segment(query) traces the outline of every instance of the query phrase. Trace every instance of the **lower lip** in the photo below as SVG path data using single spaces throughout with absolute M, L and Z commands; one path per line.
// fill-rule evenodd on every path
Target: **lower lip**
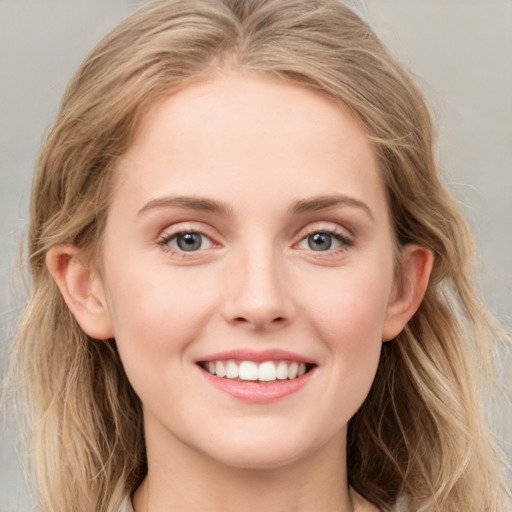
M 205 378 L 216 388 L 242 401 L 250 403 L 266 403 L 275 401 L 297 392 L 309 382 L 314 371 L 314 368 L 302 376 L 291 380 L 278 380 L 269 382 L 247 381 L 238 381 L 226 378 L 220 378 L 200 369 Z

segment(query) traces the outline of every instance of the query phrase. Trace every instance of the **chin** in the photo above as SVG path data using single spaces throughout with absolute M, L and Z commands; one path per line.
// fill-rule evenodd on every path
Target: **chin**
M 319 452 L 325 442 L 317 435 L 306 438 L 288 433 L 280 435 L 273 435 L 267 431 L 262 431 L 262 433 L 251 436 L 250 435 L 226 437 L 229 441 L 216 442 L 213 449 L 211 444 L 203 453 L 223 465 L 239 469 L 256 470 L 274 470 L 292 465 L 309 458 L 314 454 Z
M 303 453 L 298 450 L 292 450 L 284 452 L 280 449 L 278 453 L 274 451 L 257 449 L 243 450 L 238 449 L 231 449 L 229 453 L 224 453 L 215 458 L 220 463 L 226 466 L 238 469 L 253 470 L 275 470 L 289 466 L 297 462 L 303 457 Z

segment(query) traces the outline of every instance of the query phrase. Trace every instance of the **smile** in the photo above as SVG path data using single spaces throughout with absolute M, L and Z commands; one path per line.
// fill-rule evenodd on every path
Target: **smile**
M 289 380 L 293 380 L 301 377 L 313 368 L 313 364 L 301 362 L 285 360 L 268 361 L 258 362 L 250 360 L 238 360 L 231 359 L 227 360 L 221 360 L 203 361 L 198 363 L 200 367 L 214 376 L 239 381 L 250 381 L 269 382 Z
M 207 355 L 195 361 L 202 375 L 211 386 L 237 400 L 249 403 L 267 403 L 276 401 L 298 392 L 303 388 L 314 378 L 318 365 L 316 361 L 302 355 L 279 349 L 256 351 L 249 349 L 237 349 L 224 352 Z

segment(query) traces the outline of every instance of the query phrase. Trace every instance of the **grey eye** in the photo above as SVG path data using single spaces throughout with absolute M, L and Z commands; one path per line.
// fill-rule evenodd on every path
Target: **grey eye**
M 335 250 L 347 246 L 353 245 L 352 240 L 338 233 L 329 231 L 317 231 L 311 233 L 300 240 L 298 247 L 304 249 L 316 252 L 326 252 Z
M 196 233 L 185 233 L 177 235 L 176 239 L 177 245 L 181 250 L 186 251 L 194 251 L 200 249 L 202 244 L 202 239 L 200 234 Z
M 191 252 L 209 248 L 213 245 L 210 239 L 204 234 L 197 232 L 185 232 L 181 233 L 178 233 L 174 235 L 168 240 L 167 245 L 184 252 Z
M 314 251 L 324 251 L 329 250 L 332 246 L 333 240 L 333 236 L 329 234 L 325 233 L 315 233 L 307 236 L 307 242 L 308 248 Z

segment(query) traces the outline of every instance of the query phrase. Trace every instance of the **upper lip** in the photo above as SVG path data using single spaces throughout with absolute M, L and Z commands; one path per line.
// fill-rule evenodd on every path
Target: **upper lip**
M 302 363 L 317 364 L 312 359 L 296 353 L 280 349 L 268 349 L 259 351 L 251 349 L 232 349 L 234 350 L 225 351 L 207 355 L 196 360 L 197 363 L 202 362 L 226 360 L 236 360 L 260 362 L 275 360 L 273 361 L 288 360 Z

